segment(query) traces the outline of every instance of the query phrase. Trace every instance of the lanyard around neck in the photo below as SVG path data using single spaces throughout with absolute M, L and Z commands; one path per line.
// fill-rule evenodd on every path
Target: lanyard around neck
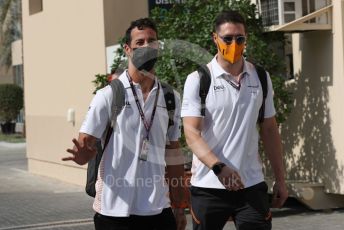
M 127 71 L 127 77 L 129 81 L 135 100 L 136 104 L 140 114 L 141 120 L 143 121 L 145 129 L 146 129 L 147 133 L 147 139 L 149 139 L 149 133 L 152 126 L 155 115 L 156 110 L 157 106 L 158 99 L 160 91 L 160 86 L 159 81 L 157 84 L 158 86 L 153 109 L 149 125 L 145 117 L 143 110 L 139 101 L 137 93 L 132 80 Z
M 224 74 L 226 75 L 222 77 L 225 79 L 226 83 L 227 82 L 234 88 L 237 90 L 240 90 L 241 86 L 241 82 L 243 78 L 244 78 L 246 73 L 244 72 L 241 74 L 239 75 L 243 75 L 239 78 L 238 83 L 235 79 L 234 81 L 234 77 L 233 77 L 229 74 Z

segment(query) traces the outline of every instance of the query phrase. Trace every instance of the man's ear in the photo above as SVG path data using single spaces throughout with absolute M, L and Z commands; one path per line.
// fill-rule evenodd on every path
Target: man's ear
M 212 34 L 212 38 L 215 45 L 217 49 L 219 49 L 218 44 L 218 36 L 214 31 Z
M 130 53 L 131 49 L 129 45 L 125 43 L 123 46 L 125 52 L 128 57 L 130 56 Z
M 215 45 L 217 46 L 217 41 L 218 37 L 216 33 L 214 31 L 212 34 L 212 39 Z

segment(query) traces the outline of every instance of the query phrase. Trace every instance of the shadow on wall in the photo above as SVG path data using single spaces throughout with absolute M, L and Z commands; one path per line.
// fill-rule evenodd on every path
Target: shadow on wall
M 332 56 L 332 36 L 330 32 L 309 32 L 300 37 L 302 56 L 302 70 L 295 77 L 295 81 L 289 85 L 294 94 L 293 107 L 292 112 L 288 119 L 282 127 L 281 132 L 283 141 L 285 162 L 287 170 L 287 180 L 293 180 L 323 183 L 327 191 L 336 193 L 340 191 L 340 181 L 344 171 L 343 166 L 339 166 L 336 157 L 336 150 L 333 144 L 331 133 L 331 124 L 329 102 L 329 87 L 333 85 Z

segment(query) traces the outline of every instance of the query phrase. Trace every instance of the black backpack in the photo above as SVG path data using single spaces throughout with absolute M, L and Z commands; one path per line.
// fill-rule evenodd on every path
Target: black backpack
M 101 140 L 97 139 L 96 144 L 97 152 L 96 156 L 88 162 L 87 171 L 87 179 L 85 189 L 86 193 L 91 197 L 95 197 L 96 193 L 95 185 L 97 180 L 98 174 L 99 165 L 105 149 L 109 141 L 112 134 L 117 121 L 117 117 L 120 113 L 125 105 L 125 89 L 122 83 L 119 79 L 113 79 L 110 83 L 113 93 L 113 97 L 111 113 L 112 114 L 109 125 L 106 130 L 105 140 L 103 145 L 101 144 Z M 162 89 L 164 93 L 164 97 L 169 118 L 168 123 L 168 128 L 174 125 L 175 102 L 175 98 L 173 88 L 169 85 L 165 83 L 161 82 Z
M 199 95 L 201 99 L 201 115 L 205 117 L 206 99 L 206 98 L 208 94 L 211 82 L 211 75 L 209 69 L 206 65 L 201 65 L 197 70 L 200 77 L 200 86 Z M 265 70 L 260 66 L 256 65 L 255 67 L 263 90 L 263 101 L 259 111 L 257 122 L 261 124 L 264 120 L 265 106 L 265 100 L 267 96 L 268 87 L 267 84 L 267 75 Z

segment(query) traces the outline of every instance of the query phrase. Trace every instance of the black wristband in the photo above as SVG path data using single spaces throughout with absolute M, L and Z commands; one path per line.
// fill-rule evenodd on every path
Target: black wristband
M 216 176 L 220 174 L 222 170 L 222 168 L 226 166 L 224 163 L 220 162 L 216 163 L 211 167 L 213 168 L 211 168 L 214 173 Z

